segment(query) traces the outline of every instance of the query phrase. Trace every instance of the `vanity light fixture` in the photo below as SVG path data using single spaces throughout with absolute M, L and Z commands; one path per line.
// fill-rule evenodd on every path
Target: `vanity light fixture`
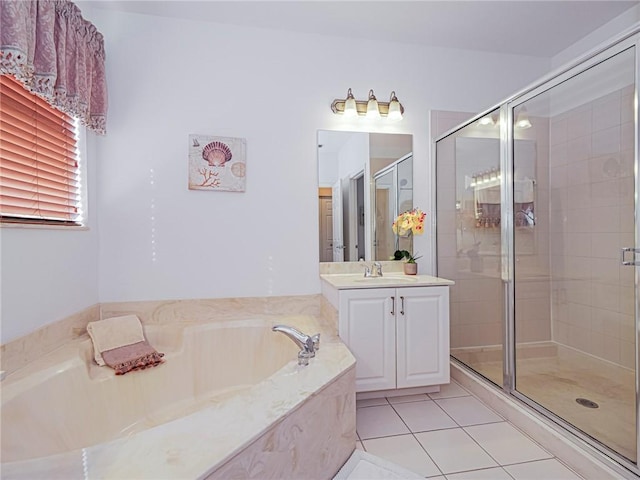
M 332 111 L 336 114 L 340 114 L 346 117 L 365 116 L 368 118 L 375 118 L 386 117 L 390 120 L 401 120 L 404 112 L 404 108 L 397 98 L 395 92 L 391 92 L 390 98 L 390 102 L 378 102 L 374 94 L 373 90 L 369 90 L 369 98 L 365 101 L 360 101 L 355 99 L 349 87 L 346 99 L 336 99 L 332 102 L 331 107 Z
M 516 117 L 515 124 L 514 123 L 515 128 L 524 129 L 530 128 L 532 125 L 529 119 L 526 108 L 525 106 L 522 106 L 519 112 Z

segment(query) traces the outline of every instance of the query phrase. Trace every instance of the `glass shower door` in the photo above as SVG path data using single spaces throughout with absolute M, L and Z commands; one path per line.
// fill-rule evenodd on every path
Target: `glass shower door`
M 635 226 L 636 179 L 634 102 L 635 90 L 635 48 L 631 47 L 590 67 L 582 72 L 510 106 L 513 120 L 513 213 L 514 269 L 515 391 L 525 399 L 567 422 L 587 436 L 633 462 L 637 462 L 636 427 L 636 317 L 637 293 L 635 267 L 621 264 L 621 250 L 636 245 Z M 631 252 L 622 260 L 633 261 Z
M 498 385 L 503 385 L 504 305 L 504 290 L 501 275 L 501 255 L 502 249 L 501 226 L 502 221 L 501 204 L 500 134 L 499 111 L 495 110 L 479 120 L 438 141 L 436 145 L 436 166 L 437 262 L 438 275 L 456 281 L 450 289 L 450 335 L 452 356 Z

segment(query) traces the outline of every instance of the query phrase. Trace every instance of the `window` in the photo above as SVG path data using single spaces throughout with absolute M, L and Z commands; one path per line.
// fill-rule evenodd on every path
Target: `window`
M 47 102 L 25 89 L 22 84 L 9 75 L 0 75 L 0 218 L 2 222 L 59 225 L 82 225 L 81 192 L 78 145 L 79 141 L 78 122 L 70 116 L 50 106 Z

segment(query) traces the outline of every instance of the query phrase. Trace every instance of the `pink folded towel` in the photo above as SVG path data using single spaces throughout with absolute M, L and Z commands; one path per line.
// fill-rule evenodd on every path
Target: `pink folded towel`
M 163 362 L 162 358 L 164 354 L 158 352 L 146 341 L 140 321 L 136 315 L 119 316 L 95 322 L 90 322 L 86 328 L 92 340 L 94 348 L 94 357 L 97 364 L 101 366 L 108 366 L 114 369 L 117 375 L 121 375 L 130 371 L 155 366 Z

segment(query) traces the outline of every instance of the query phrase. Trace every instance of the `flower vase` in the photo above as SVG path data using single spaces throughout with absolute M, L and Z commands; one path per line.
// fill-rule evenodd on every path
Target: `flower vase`
M 417 267 L 418 267 L 417 263 L 404 263 L 403 267 L 404 269 L 404 274 L 407 275 L 417 275 Z

